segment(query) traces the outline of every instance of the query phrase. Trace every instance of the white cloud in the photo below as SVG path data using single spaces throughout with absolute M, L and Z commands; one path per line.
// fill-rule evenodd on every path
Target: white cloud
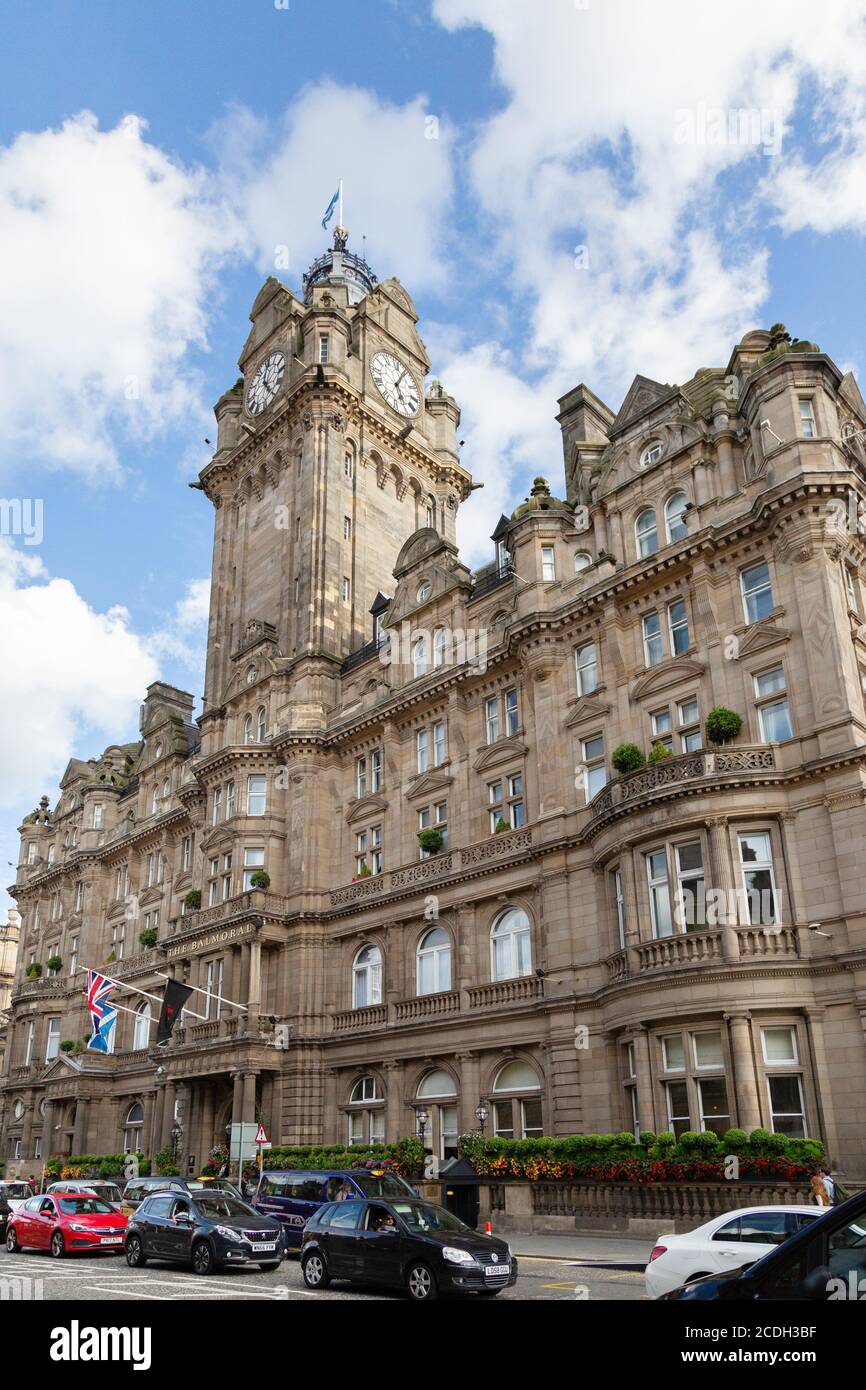
M 85 111 L 56 129 L 22 134 L 0 152 L 0 359 L 0 411 L 4 419 L 3 453 L 9 462 L 32 457 L 94 477 L 119 473 L 117 441 L 129 431 L 141 439 L 200 410 L 198 378 L 184 359 L 189 347 L 206 343 L 208 293 L 216 269 L 238 242 L 238 226 L 225 205 L 210 198 L 204 172 L 185 168 L 145 139 L 145 123 L 130 115 L 112 130 L 101 131 L 94 116 Z
M 177 602 L 173 613 L 163 628 L 152 633 L 144 640 L 148 650 L 161 661 L 169 660 L 200 678 L 204 667 L 210 595 L 210 577 L 187 581 L 182 597 Z

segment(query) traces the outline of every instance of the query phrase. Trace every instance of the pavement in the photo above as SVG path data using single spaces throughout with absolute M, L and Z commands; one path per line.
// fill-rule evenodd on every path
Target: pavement
M 517 1232 L 496 1232 L 508 1240 L 515 1255 L 559 1261 L 611 1262 L 620 1265 L 629 1264 L 645 1268 L 655 1241 L 651 1239 L 617 1234 L 607 1235 L 596 1232 L 577 1232 L 571 1233 L 524 1234 Z

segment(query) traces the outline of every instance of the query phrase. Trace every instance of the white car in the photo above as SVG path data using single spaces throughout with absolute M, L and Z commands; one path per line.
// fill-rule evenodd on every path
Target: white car
M 11 1210 L 15 1211 L 34 1195 L 34 1190 L 27 1182 L 20 1180 L 0 1181 L 0 1198 L 7 1200 Z
M 776 1205 L 742 1208 L 716 1217 L 689 1233 L 664 1235 L 658 1238 L 645 1271 L 645 1282 L 649 1297 L 655 1298 L 705 1275 L 716 1274 L 756 1262 L 828 1210 L 815 1205 Z

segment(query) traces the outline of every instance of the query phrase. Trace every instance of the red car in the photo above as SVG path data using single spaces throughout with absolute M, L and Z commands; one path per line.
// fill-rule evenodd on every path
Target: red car
M 32 1197 L 11 1214 L 7 1227 L 6 1248 L 11 1254 L 25 1247 L 49 1250 L 56 1259 L 78 1251 L 104 1250 L 117 1253 L 123 1251 L 127 1222 L 126 1216 L 94 1194 L 71 1193 Z

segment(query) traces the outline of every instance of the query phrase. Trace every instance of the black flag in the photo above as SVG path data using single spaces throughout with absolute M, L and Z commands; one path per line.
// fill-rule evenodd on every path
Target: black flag
M 157 1045 L 170 1040 L 175 1022 L 193 991 L 190 987 L 184 985 L 175 980 L 169 980 L 166 985 L 158 1027 L 156 1039 Z

